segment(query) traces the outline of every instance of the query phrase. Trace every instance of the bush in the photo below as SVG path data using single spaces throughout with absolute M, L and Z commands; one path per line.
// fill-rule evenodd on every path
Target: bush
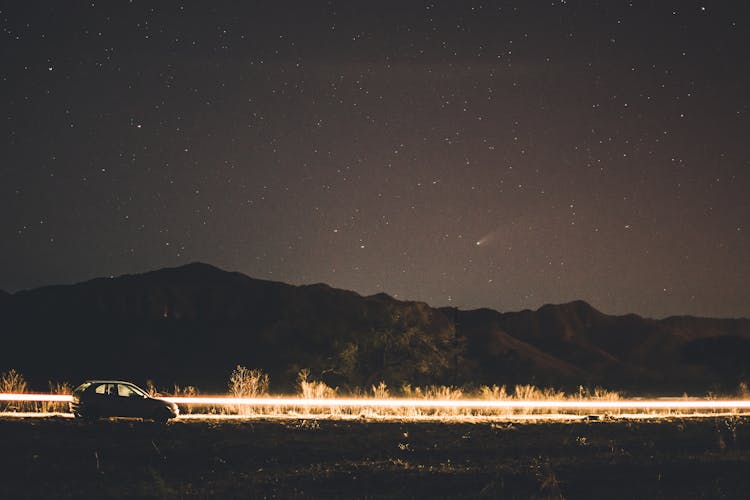
M 237 365 L 231 374 L 228 386 L 231 396 L 238 398 L 254 398 L 267 396 L 270 383 L 270 377 L 258 369 L 249 369 L 241 365 Z M 251 408 L 244 405 L 240 406 L 238 404 L 237 412 L 243 414 L 248 414 L 252 412 Z
M 336 391 L 324 383 L 319 381 L 312 381 L 308 380 L 310 373 L 308 369 L 301 369 L 298 375 L 298 384 L 301 397 L 308 399 L 334 398 L 336 395 Z
M 270 377 L 258 369 L 250 369 L 238 364 L 230 375 L 229 388 L 231 395 L 238 398 L 251 398 L 267 396 L 270 383 Z
M 27 389 L 27 384 L 23 376 L 14 369 L 12 369 L 7 372 L 0 374 L 0 392 L 5 393 L 25 393 Z

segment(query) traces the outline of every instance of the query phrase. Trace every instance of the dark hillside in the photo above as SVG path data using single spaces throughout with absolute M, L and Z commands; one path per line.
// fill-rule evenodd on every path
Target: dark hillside
M 434 309 L 423 303 L 398 301 L 383 293 L 367 297 L 321 284 L 298 286 L 260 280 L 197 263 L 175 268 L 63 286 L 44 287 L 11 295 L 0 293 L 1 372 L 14 367 L 26 376 L 36 389 L 44 390 L 48 379 L 73 381 L 102 377 L 125 378 L 143 383 L 148 377 L 162 386 L 194 384 L 206 391 L 224 391 L 229 372 L 237 363 L 269 372 L 274 390 L 292 391 L 298 370 L 306 368 L 330 385 L 343 388 L 366 387 L 384 380 L 389 386 L 437 384 L 479 385 L 532 383 L 573 389 L 580 384 L 642 392 L 732 390 L 750 374 L 750 321 L 679 317 L 658 321 L 633 315 L 607 316 L 583 301 L 543 306 L 539 310 L 502 313 L 488 309 L 465 311 L 450 308 Z
M 671 391 L 688 390 L 703 391 L 711 389 L 732 390 L 748 375 L 745 343 L 735 339 L 733 344 L 741 354 L 722 359 L 722 346 L 731 338 L 750 340 L 750 322 L 744 319 L 670 318 L 660 321 L 640 317 L 636 315 L 612 316 L 601 313 L 585 302 L 577 301 L 568 304 L 546 305 L 535 311 L 500 313 L 491 310 L 459 311 L 456 316 L 459 331 L 478 341 L 475 351 L 484 353 L 486 367 L 494 363 L 486 357 L 497 351 L 504 353 L 495 362 L 502 364 L 502 357 L 521 352 L 505 348 L 509 336 L 557 360 L 558 366 L 551 371 L 558 380 L 567 381 L 571 378 L 558 364 L 577 368 L 587 384 L 626 388 L 642 391 Z M 538 365 L 534 373 L 538 377 L 546 371 Z M 723 359 L 730 362 L 730 369 L 721 364 Z
M 110 279 L 98 279 L 77 285 L 46 287 L 14 295 L 3 314 L 4 340 L 7 347 L 0 355 L 0 367 L 14 367 L 26 374 L 38 386 L 50 378 L 76 380 L 92 377 L 120 377 L 194 384 L 222 391 L 229 372 L 237 363 L 266 370 L 280 389 L 289 389 L 299 368 L 308 368 L 337 385 L 358 385 L 406 379 L 421 383 L 448 378 L 452 326 L 442 314 L 421 303 L 398 302 L 384 295 L 367 298 L 323 285 L 295 287 L 281 283 L 257 280 L 202 264 Z

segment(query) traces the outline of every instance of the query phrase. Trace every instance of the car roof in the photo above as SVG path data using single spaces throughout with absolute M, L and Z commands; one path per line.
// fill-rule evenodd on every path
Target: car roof
M 120 380 L 86 380 L 83 384 L 100 384 L 104 383 L 109 384 L 122 384 L 137 385 L 132 382 Z

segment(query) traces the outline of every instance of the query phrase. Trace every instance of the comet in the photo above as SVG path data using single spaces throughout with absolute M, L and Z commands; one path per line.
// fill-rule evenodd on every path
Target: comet
M 483 236 L 475 242 L 476 246 L 482 246 L 486 245 L 492 241 L 495 237 L 495 232 L 490 232 Z

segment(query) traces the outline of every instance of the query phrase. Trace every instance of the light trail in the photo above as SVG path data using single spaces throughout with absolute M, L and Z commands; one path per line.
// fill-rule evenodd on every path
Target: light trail
M 30 393 L 26 394 L 6 393 L 0 393 L 0 401 L 17 402 L 69 402 L 73 399 L 71 395 L 47 394 L 34 394 Z
M 554 413 L 537 414 L 473 415 L 430 414 L 424 415 L 380 414 L 363 415 L 359 414 L 303 414 L 291 412 L 267 414 L 257 413 L 244 415 L 236 414 L 202 414 L 196 413 L 179 415 L 176 420 L 184 422 L 229 421 L 237 421 L 260 420 L 267 421 L 310 420 L 327 420 L 369 422 L 405 422 L 475 423 L 516 422 L 541 423 L 553 421 L 564 422 L 578 422 L 590 420 L 590 415 Z M 603 415 L 602 421 L 681 419 L 690 419 L 728 417 L 737 416 L 737 412 L 704 413 L 682 413 L 678 414 L 658 413 L 620 413 L 616 415 Z M 74 419 L 73 414 L 65 412 L 11 412 L 0 412 L 0 418 L 55 418 Z
M 573 410 L 588 409 L 613 410 L 633 409 L 648 410 L 709 409 L 713 410 L 726 409 L 750 409 L 750 400 L 617 400 L 613 401 L 593 400 L 455 400 L 407 399 L 392 398 L 386 399 L 323 398 L 319 399 L 288 398 L 280 397 L 254 398 L 210 397 L 164 397 L 165 400 L 179 404 L 194 405 L 212 405 L 221 406 L 234 405 L 247 406 L 336 408 L 438 409 L 449 410 L 457 409 L 490 410 L 520 410 L 565 409 Z
M 696 399 L 664 399 L 578 400 L 490 400 L 460 399 L 454 400 L 390 398 L 386 399 L 326 398 L 270 397 L 256 398 L 217 397 L 161 397 L 161 399 L 178 404 L 201 406 L 227 406 L 330 409 L 334 408 L 365 409 L 404 409 L 469 410 L 665 410 L 750 410 L 750 400 L 720 399 L 716 400 Z M 0 401 L 11 402 L 52 402 L 63 403 L 72 401 L 71 395 L 0 393 Z

